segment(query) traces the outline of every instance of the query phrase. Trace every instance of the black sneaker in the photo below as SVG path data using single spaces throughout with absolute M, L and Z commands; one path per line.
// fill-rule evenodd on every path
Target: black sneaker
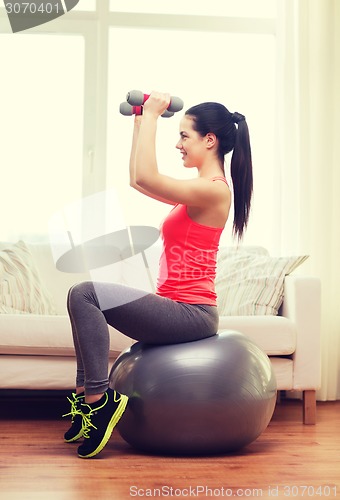
M 81 404 L 85 401 L 85 397 L 84 392 L 77 395 L 76 393 L 72 393 L 72 398 L 67 398 L 71 405 L 71 411 L 63 416 L 64 417 L 71 415 L 72 417 L 72 424 L 69 430 L 64 434 L 64 438 L 65 442 L 70 443 L 76 441 L 83 436 L 83 432 L 82 423 L 83 419 L 82 417 Z
M 128 397 L 117 392 L 109 388 L 104 394 L 100 400 L 93 404 L 82 403 L 83 429 L 83 436 L 85 439 L 82 445 L 78 449 L 78 455 L 82 458 L 90 458 L 98 454 L 105 446 L 111 436 L 113 430 L 123 414 L 126 408 L 128 401 Z

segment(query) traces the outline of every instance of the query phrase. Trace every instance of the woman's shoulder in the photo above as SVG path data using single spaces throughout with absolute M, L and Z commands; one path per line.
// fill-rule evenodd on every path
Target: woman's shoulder
M 219 180 L 223 181 L 229 188 L 229 185 L 225 177 L 223 176 L 217 176 L 213 177 L 209 180 L 214 181 Z

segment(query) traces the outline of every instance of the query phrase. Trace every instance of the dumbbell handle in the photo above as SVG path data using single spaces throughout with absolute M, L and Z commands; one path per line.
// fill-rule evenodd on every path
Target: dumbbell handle
M 127 93 L 126 98 L 127 102 L 133 106 L 142 106 L 145 102 L 150 96 L 149 94 L 145 94 L 138 90 L 133 90 Z M 183 107 L 184 104 L 181 98 L 175 96 L 171 96 L 169 105 L 167 110 L 171 112 L 175 112 L 180 111 Z
M 125 116 L 140 115 L 142 115 L 143 110 L 142 106 L 133 106 L 127 102 L 122 102 L 120 105 L 120 113 Z M 171 112 L 167 110 L 165 110 L 163 114 L 161 116 L 165 118 L 166 118 L 170 117 L 174 115 L 174 112 Z

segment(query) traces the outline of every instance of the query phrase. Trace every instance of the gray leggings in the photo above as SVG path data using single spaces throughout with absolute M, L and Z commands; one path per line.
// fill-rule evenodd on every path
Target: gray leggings
M 77 360 L 77 368 L 76 387 L 85 386 L 86 394 L 94 394 L 105 392 L 109 386 L 108 373 L 109 351 L 109 325 L 131 338 L 149 344 L 170 344 L 194 341 L 215 335 L 218 328 L 218 317 L 217 308 L 213 306 L 182 303 L 119 284 L 84 282 L 72 287 L 69 292 L 67 304 L 72 328 L 73 338 Z

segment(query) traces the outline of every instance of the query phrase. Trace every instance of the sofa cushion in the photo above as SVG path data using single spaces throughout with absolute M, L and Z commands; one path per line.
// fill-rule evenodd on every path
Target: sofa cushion
M 29 316 L 10 314 L 0 315 L 0 354 L 35 355 L 60 356 L 75 356 L 70 321 L 68 316 L 29 315 Z M 113 328 L 109 327 L 110 333 L 110 356 L 117 356 L 120 352 L 134 343 L 133 340 L 125 336 Z
M 250 251 L 242 248 L 230 249 L 220 249 L 217 262 L 217 273 L 215 282 L 219 314 L 223 316 L 243 315 L 277 315 L 283 301 L 284 285 L 284 278 L 293 271 L 306 260 L 309 256 L 271 257 L 265 252 Z
M 41 279 L 38 269 L 28 248 L 24 242 L 20 241 L 17 243 L 9 246 L 0 251 L 0 313 L 33 314 L 55 314 L 55 309 L 52 298 L 44 286 Z
M 59 271 L 56 267 L 50 244 L 46 243 L 38 243 L 40 244 L 29 243 L 28 247 L 36 263 L 38 263 L 40 274 L 44 284 L 48 291 L 52 296 L 58 315 L 67 315 L 67 296 L 69 290 L 74 284 L 92 279 L 89 273 L 68 273 Z
M 297 328 L 295 323 L 289 319 L 281 316 L 221 316 L 219 322 L 219 330 L 235 330 L 240 332 L 252 339 L 268 356 L 288 356 L 294 353 L 296 349 L 297 335 Z

